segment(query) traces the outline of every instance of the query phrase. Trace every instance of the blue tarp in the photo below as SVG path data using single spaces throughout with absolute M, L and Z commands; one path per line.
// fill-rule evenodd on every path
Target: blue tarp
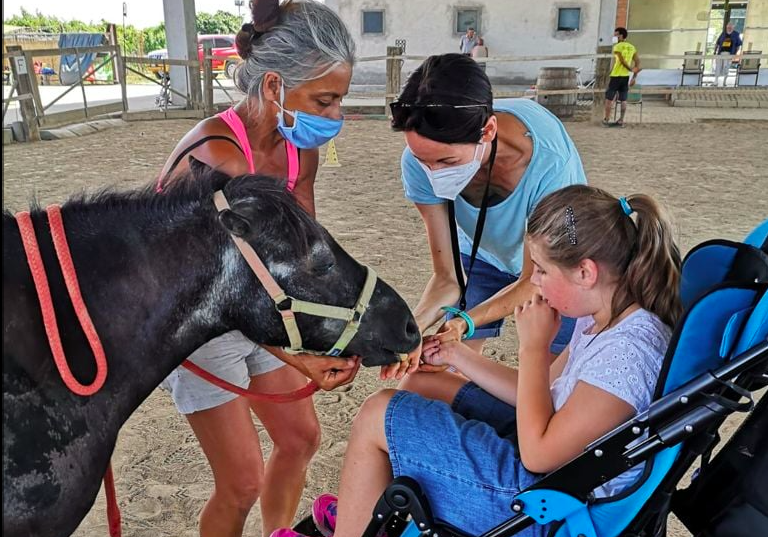
M 95 57 L 95 53 L 85 53 L 80 55 L 70 54 L 61 56 L 59 77 L 61 85 L 71 85 L 77 83 L 80 78 L 86 74 L 87 70 L 91 65 Z M 59 48 L 73 48 L 101 46 L 106 43 L 106 35 L 98 33 L 69 33 L 60 35 L 59 44 Z M 80 56 L 80 72 L 78 69 L 78 63 L 77 56 Z

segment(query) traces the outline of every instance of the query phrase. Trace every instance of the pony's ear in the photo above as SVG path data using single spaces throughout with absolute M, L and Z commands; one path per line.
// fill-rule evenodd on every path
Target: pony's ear
M 251 226 L 248 219 L 230 209 L 225 209 L 218 213 L 218 219 L 222 226 L 232 234 L 238 237 L 242 237 L 249 232 Z

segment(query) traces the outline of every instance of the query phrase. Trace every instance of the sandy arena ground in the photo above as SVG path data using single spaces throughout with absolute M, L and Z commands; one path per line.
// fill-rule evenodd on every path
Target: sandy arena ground
M 674 217 L 679 244 L 684 252 L 699 242 L 711 238 L 740 239 L 768 214 L 768 177 L 765 172 L 765 142 L 768 138 L 768 122 L 709 122 L 705 124 L 634 124 L 623 130 L 603 128 L 584 123 L 566 124 L 581 154 L 591 183 L 621 196 L 641 191 L 655 196 L 666 205 Z M 391 132 L 386 121 L 349 121 L 337 141 L 341 168 L 321 168 L 316 187 L 319 219 L 351 254 L 371 265 L 414 306 L 430 274 L 430 261 L 422 224 L 415 208 L 403 198 L 398 165 L 404 144 L 402 135 Z M 197 536 L 196 516 L 213 487 L 207 463 L 186 421 L 177 414 L 168 395 L 158 390 L 150 396 L 122 429 L 113 460 L 126 537 Z M 140 122 L 81 138 L 3 147 L 3 207 L 15 210 L 24 209 L 34 193 L 42 203 L 61 202 L 74 192 L 109 184 L 130 188 L 151 181 L 178 140 L 193 125 L 192 121 Z M 344 391 L 319 394 L 314 398 L 323 429 L 322 445 L 309 470 L 299 514 L 305 514 L 311 500 L 321 492 L 337 490 L 339 472 L 352 419 L 364 398 L 382 386 L 374 370 L 361 371 L 353 386 Z M 104 537 L 108 533 L 102 495 L 75 535 L 79 537 Z M 488 345 L 486 353 L 501 361 L 513 364 L 517 356 L 512 323 L 502 338 Z M 246 536 L 258 536 L 261 530 L 258 506 L 247 520 Z M 270 451 L 269 438 L 261 431 L 265 455 Z M 688 535 L 673 522 L 671 535 Z

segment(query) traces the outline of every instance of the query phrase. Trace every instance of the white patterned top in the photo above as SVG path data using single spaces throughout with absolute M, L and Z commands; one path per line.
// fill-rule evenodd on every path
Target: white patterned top
M 629 315 L 615 326 L 605 330 L 599 335 L 589 334 L 595 323 L 591 316 L 577 319 L 569 348 L 569 358 L 561 375 L 551 384 L 551 394 L 555 411 L 561 409 L 579 381 L 585 382 L 616 396 L 633 406 L 638 413 L 646 410 L 650 405 L 663 360 L 672 332 L 655 314 L 643 309 L 639 309 Z M 619 492 L 635 481 L 642 470 L 641 465 L 628 471 L 595 490 L 596 497 L 610 496 Z

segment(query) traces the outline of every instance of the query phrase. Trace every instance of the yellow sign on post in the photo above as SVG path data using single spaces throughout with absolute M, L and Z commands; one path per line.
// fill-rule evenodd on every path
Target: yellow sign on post
M 341 165 L 339 162 L 337 152 L 335 145 L 335 141 L 333 139 L 328 143 L 327 147 L 325 160 L 322 166 L 325 167 L 340 167 Z

